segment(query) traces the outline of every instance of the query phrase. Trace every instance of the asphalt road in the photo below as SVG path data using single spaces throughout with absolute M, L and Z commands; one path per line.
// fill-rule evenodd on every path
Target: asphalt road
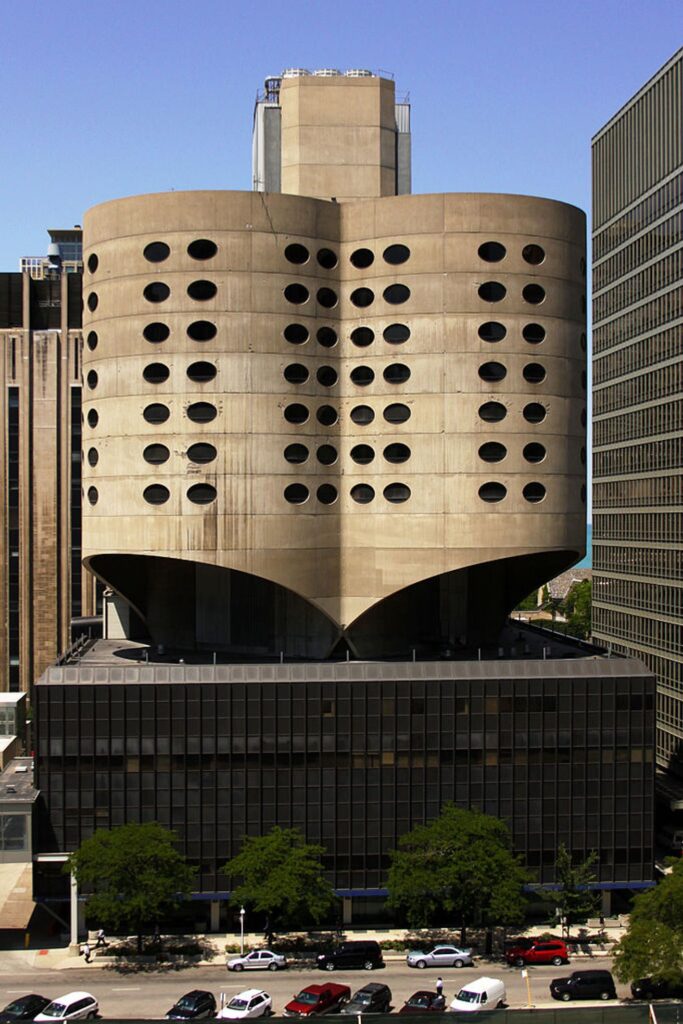
M 399 962 L 390 962 L 382 969 L 370 972 L 361 970 L 332 972 L 297 968 L 275 973 L 266 971 L 228 972 L 223 963 L 207 966 L 172 966 L 141 968 L 82 966 L 58 970 L 20 966 L 0 954 L 0 998 L 2 1006 L 18 995 L 34 991 L 52 999 L 74 990 L 86 990 L 99 1000 L 101 1016 L 105 1018 L 162 1018 L 176 1000 L 187 991 L 197 988 L 212 991 L 218 1000 L 221 991 L 229 997 L 247 988 L 263 988 L 272 995 L 275 1013 L 279 1014 L 293 995 L 306 985 L 330 981 L 349 985 L 353 992 L 370 981 L 382 981 L 392 989 L 394 1010 L 398 1010 L 411 994 L 420 989 L 433 989 L 439 971 L 412 969 Z M 504 979 L 509 1007 L 528 1006 L 526 983 L 519 969 L 479 960 L 475 968 L 443 969 L 444 992 L 449 1002 L 466 982 L 483 974 Z M 612 960 L 606 958 L 581 959 L 560 968 L 549 966 L 528 968 L 532 1004 L 536 1006 L 591 1006 L 589 1002 L 565 1004 L 551 1000 L 548 987 L 551 979 L 568 974 L 579 967 L 610 969 Z M 617 984 L 620 997 L 629 997 L 629 987 Z

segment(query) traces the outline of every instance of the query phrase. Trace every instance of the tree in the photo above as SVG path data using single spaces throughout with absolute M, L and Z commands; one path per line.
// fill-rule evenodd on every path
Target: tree
M 649 976 L 658 981 L 680 982 L 683 975 L 683 859 L 678 859 L 673 864 L 672 871 L 655 887 L 637 896 L 634 900 L 628 928 L 614 950 L 613 971 L 622 982 Z
M 453 914 L 461 927 L 463 943 L 467 925 L 510 925 L 522 922 L 526 900 L 522 887 L 530 879 L 511 849 L 510 831 L 503 821 L 475 810 L 463 810 L 448 802 L 443 808 L 440 816 L 429 824 L 418 826 L 399 840 L 398 848 L 392 852 L 387 884 L 389 906 L 404 913 L 411 927 L 427 927 L 442 908 Z
M 80 848 L 69 857 L 65 870 L 73 872 L 78 884 L 92 890 L 86 899 L 86 913 L 102 927 L 115 932 L 130 931 L 137 935 L 138 952 L 142 952 L 142 938 L 145 928 L 156 923 L 161 916 L 190 894 L 195 873 L 173 846 L 174 834 L 156 822 L 140 824 L 127 824 L 108 830 L 98 830 L 81 844 Z
M 545 897 L 548 901 L 552 900 L 556 908 L 556 916 L 568 933 L 572 925 L 584 920 L 596 912 L 599 906 L 601 896 L 588 886 L 597 881 L 593 868 L 599 859 L 596 852 L 592 851 L 586 859 L 578 864 L 574 865 L 572 855 L 563 842 L 558 849 L 555 865 L 556 880 L 560 889 L 551 891 Z
M 334 907 L 335 897 L 331 884 L 325 879 L 320 858 L 325 852 L 324 847 L 306 843 L 303 834 L 297 829 L 283 829 L 276 826 L 267 835 L 255 837 L 245 836 L 241 851 L 224 866 L 224 872 L 232 879 L 238 879 L 238 884 L 232 887 L 231 901 L 232 905 L 249 907 L 254 911 L 265 915 L 269 940 L 274 930 L 285 925 L 299 925 L 305 920 L 319 921 Z
M 584 639 L 591 635 L 592 595 L 592 583 L 588 579 L 576 583 L 572 586 L 564 602 L 565 612 L 567 616 L 571 634 Z

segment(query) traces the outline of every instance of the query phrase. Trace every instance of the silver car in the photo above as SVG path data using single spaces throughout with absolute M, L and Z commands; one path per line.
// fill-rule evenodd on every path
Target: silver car
M 409 966 L 423 969 L 427 967 L 454 967 L 459 968 L 473 965 L 472 949 L 464 949 L 451 945 L 438 945 L 428 952 L 424 952 L 420 950 L 407 952 L 406 961 Z
M 273 971 L 283 969 L 287 967 L 287 962 L 284 955 L 267 950 L 253 950 L 245 955 L 227 960 L 226 965 L 228 970 L 233 971 L 238 971 L 256 969 L 267 969 Z

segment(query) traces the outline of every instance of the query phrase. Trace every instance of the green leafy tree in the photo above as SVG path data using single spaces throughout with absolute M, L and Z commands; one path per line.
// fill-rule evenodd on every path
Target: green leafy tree
M 613 969 L 617 977 L 623 982 L 645 977 L 672 982 L 680 982 L 683 976 L 683 859 L 678 859 L 673 864 L 672 871 L 655 887 L 637 896 L 634 900 L 628 928 L 614 950 Z
M 593 868 L 599 859 L 596 852 L 592 851 L 586 859 L 578 864 L 574 864 L 572 857 L 565 844 L 561 843 L 558 849 L 555 865 L 556 880 L 560 888 L 547 894 L 546 899 L 553 902 L 556 909 L 556 917 L 568 933 L 572 925 L 582 921 L 598 911 L 601 896 L 588 886 L 597 881 Z
M 267 835 L 256 837 L 245 837 L 241 851 L 224 866 L 224 872 L 238 883 L 232 888 L 231 901 L 232 905 L 249 907 L 255 912 L 264 914 L 269 940 L 273 931 L 287 925 L 300 925 L 304 921 L 311 920 L 317 923 L 332 910 L 336 902 L 332 886 L 324 877 L 321 858 L 325 851 L 324 847 L 306 843 L 303 834 L 297 829 L 283 829 L 276 826 Z
M 565 612 L 567 616 L 571 634 L 585 639 L 591 635 L 592 595 L 592 584 L 590 580 L 583 580 L 573 585 L 565 601 Z
M 404 913 L 410 927 L 425 927 L 432 923 L 436 915 L 444 909 L 454 916 L 462 930 L 462 942 L 466 941 L 466 927 L 472 925 L 494 926 L 519 924 L 523 918 L 526 901 L 522 888 L 530 878 L 512 851 L 509 829 L 503 821 L 475 810 L 464 810 L 448 802 L 439 817 L 427 825 L 418 826 L 399 840 L 398 848 L 392 852 L 387 884 L 389 906 Z
M 80 887 L 90 890 L 86 900 L 86 913 L 103 928 L 116 932 L 131 932 L 137 934 L 138 952 L 142 952 L 142 938 L 146 928 L 157 923 L 162 916 L 191 893 L 195 873 L 173 846 L 174 834 L 157 823 L 127 824 L 108 830 L 98 830 L 79 847 L 70 857 L 64 869 L 73 872 Z
M 538 606 L 538 590 L 534 590 L 519 602 L 516 610 L 535 610 Z

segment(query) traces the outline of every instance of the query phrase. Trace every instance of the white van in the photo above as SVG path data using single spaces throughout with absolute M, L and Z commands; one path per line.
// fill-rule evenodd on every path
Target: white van
M 502 980 L 483 976 L 465 985 L 458 993 L 450 1005 L 450 1010 L 464 1012 L 477 1012 L 485 1009 L 490 1010 L 504 1005 L 506 998 L 505 984 Z

